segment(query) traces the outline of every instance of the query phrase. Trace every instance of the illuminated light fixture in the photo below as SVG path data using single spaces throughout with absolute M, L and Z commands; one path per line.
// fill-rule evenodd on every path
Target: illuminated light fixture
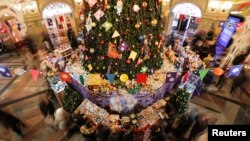
M 82 3 L 82 0 L 75 0 L 75 2 L 79 7 Z
M 7 17 L 10 16 L 6 13 L 2 14 Z
M 209 1 L 209 6 L 208 6 L 210 10 L 210 11 L 214 12 L 217 8 L 219 4 L 219 2 L 217 1 L 211 1 L 210 3 Z
M 242 14 L 244 12 L 240 11 L 232 11 L 229 13 L 234 14 Z
M 230 8 L 234 5 L 233 4 L 232 2 L 226 2 L 222 4 L 222 11 L 223 13 L 229 10 L 230 9 L 232 9 Z

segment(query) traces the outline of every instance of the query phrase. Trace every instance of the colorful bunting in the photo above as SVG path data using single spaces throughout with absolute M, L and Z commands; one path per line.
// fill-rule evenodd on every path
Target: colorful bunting
M 218 67 L 216 69 L 215 67 L 213 71 L 215 75 L 219 76 L 223 74 L 224 72 L 224 70 Z
M 143 73 L 138 74 L 136 76 L 136 80 L 138 84 L 140 84 L 144 83 L 145 84 L 147 80 L 147 74 Z
M 129 79 L 127 74 L 123 74 L 120 76 L 120 80 L 123 82 L 125 82 Z
M 229 77 L 234 76 L 238 76 L 240 73 L 243 67 L 243 65 L 234 65 L 236 66 L 232 66 L 229 71 L 228 76 Z
M 199 75 L 201 79 L 202 81 L 204 77 L 205 77 L 209 70 L 207 69 L 201 69 L 203 70 L 199 70 Z
M 106 74 L 107 79 L 109 80 L 110 84 L 112 84 L 114 80 L 115 74 Z
M 170 72 L 167 74 L 166 83 L 174 83 L 176 81 L 177 77 L 177 72 Z
M 12 77 L 10 72 L 8 68 L 8 67 L 1 65 L 0 66 L 0 73 L 1 73 L 3 77 Z
M 83 86 L 84 84 L 84 79 L 82 75 L 79 75 L 79 81 L 80 81 Z
M 33 70 L 33 69 L 29 71 L 32 76 L 33 80 L 36 82 L 38 79 L 39 74 L 39 70 Z
M 14 69 L 16 70 L 14 71 L 16 75 L 23 75 L 25 72 L 25 70 L 20 68 L 16 68 L 18 69 Z

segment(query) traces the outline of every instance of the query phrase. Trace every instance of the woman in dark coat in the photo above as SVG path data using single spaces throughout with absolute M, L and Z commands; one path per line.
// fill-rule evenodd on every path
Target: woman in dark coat
M 107 141 L 108 135 L 109 135 L 109 131 L 108 127 L 105 126 L 101 123 L 100 122 L 97 126 L 95 135 L 96 139 L 96 141 Z
M 123 141 L 133 141 L 133 126 L 131 124 L 127 123 L 125 124 L 123 125 L 125 126 L 123 126 L 125 130 L 123 133 L 122 140 Z
M 5 128 L 10 128 L 16 133 L 19 135 L 22 135 L 23 133 L 21 128 L 24 127 L 25 127 L 25 125 L 21 120 L 10 114 L 0 110 L 0 120 L 3 124 Z

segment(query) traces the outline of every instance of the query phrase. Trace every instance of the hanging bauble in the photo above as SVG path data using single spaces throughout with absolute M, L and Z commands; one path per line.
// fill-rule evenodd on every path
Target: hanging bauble
M 140 24 L 138 23 L 136 23 L 135 26 L 136 29 L 140 28 Z
M 143 1 L 142 3 L 142 7 L 145 8 L 147 7 L 147 2 Z
M 131 64 L 131 60 L 129 59 L 125 62 L 127 62 L 127 64 Z
M 115 19 L 116 22 L 120 21 L 118 20 L 120 19 Z
M 133 11 L 137 13 L 138 11 L 139 13 L 140 8 L 136 3 L 133 7 Z
M 154 10 L 151 8 L 148 9 L 150 13 L 151 12 Z
M 158 39 L 161 40 L 162 38 L 162 34 L 158 34 Z
M 155 27 L 156 26 L 157 26 L 158 21 L 156 20 L 158 19 L 154 19 L 151 21 L 151 25 Z
M 158 40 L 157 42 L 156 40 L 155 45 L 158 46 L 159 44 Z
M 109 5 L 110 4 L 106 5 L 106 9 L 110 9 L 112 7 Z
M 100 42 L 100 46 L 101 44 L 103 46 L 105 43 L 104 39 L 103 41 L 102 39 Z
M 122 42 L 118 47 L 118 48 L 120 52 L 124 52 L 128 47 L 128 44 L 126 42 Z
M 144 40 L 144 36 L 142 35 L 140 35 L 138 39 L 140 39 L 138 40 L 142 42 Z
M 95 51 L 94 48 L 90 48 L 90 52 L 92 55 Z
M 102 60 L 106 59 L 105 58 L 103 55 L 99 58 Z
M 103 70 L 104 69 L 107 67 L 103 66 Z
M 143 43 L 145 44 L 143 45 L 148 45 L 148 40 L 146 38 Z
M 96 23 L 94 22 L 92 22 L 92 27 L 96 27 Z
M 128 21 L 130 21 L 130 18 L 128 17 L 125 19 Z

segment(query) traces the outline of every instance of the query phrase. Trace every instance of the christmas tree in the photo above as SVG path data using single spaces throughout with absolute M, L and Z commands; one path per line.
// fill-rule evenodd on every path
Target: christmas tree
M 70 89 L 71 88 L 67 88 L 64 90 L 63 101 L 63 105 L 66 111 L 70 113 L 73 113 L 76 109 L 81 103 L 83 101 L 83 97 L 74 90 Z
M 163 30 L 161 22 L 162 17 L 161 0 L 139 0 L 135 1 L 129 0 L 84 0 L 83 5 L 83 12 L 84 16 L 83 25 L 83 30 L 85 41 L 85 45 L 86 49 L 84 53 L 84 58 L 83 65 L 92 73 L 99 73 L 103 74 L 107 73 L 122 74 L 127 74 L 130 79 L 135 77 L 137 73 L 150 73 L 160 68 L 163 62 L 161 57 L 162 45 L 162 32 Z
M 188 108 L 189 96 L 190 94 L 184 89 L 179 89 L 174 96 L 171 101 L 171 102 L 174 106 L 176 108 L 177 116 L 181 117 L 183 115 L 187 112 Z

